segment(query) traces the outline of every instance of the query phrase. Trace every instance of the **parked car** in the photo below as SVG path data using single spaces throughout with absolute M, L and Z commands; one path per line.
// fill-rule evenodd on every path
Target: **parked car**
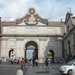
M 72 75 L 72 71 L 74 70 L 75 66 L 75 60 L 73 60 L 69 62 L 65 65 L 62 65 L 59 70 L 59 71 L 61 74 L 65 74 Z

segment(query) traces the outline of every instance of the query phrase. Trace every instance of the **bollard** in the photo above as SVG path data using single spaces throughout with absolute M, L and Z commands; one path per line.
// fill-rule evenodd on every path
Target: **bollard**
M 22 70 L 18 70 L 16 75 L 23 75 L 23 71 Z

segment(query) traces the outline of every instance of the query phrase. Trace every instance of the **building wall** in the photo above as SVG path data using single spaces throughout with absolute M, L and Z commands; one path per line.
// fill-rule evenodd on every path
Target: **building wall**
M 37 40 L 38 50 L 38 58 L 40 63 L 44 62 L 44 61 L 47 56 L 47 54 L 50 49 L 53 50 L 54 54 L 54 58 L 56 59 L 57 58 L 62 57 L 62 37 L 59 37 L 62 36 L 62 31 L 61 33 L 62 27 L 60 26 L 46 26 L 48 25 L 42 26 L 35 26 L 37 25 L 33 26 L 29 26 L 21 25 L 13 26 L 9 25 L 11 26 L 2 26 L 2 34 L 7 35 L 7 37 L 2 37 L 2 41 L 1 52 L 1 57 L 3 57 L 6 59 L 4 60 L 9 59 L 9 51 L 13 48 L 15 52 L 15 57 L 17 58 L 21 58 L 25 56 L 25 45 L 28 41 L 32 41 L 36 42 Z M 18 35 L 16 34 L 23 35 L 27 35 L 25 37 L 24 37 L 20 36 L 22 37 L 8 37 L 8 34 L 12 34 L 11 35 L 15 34 Z M 44 37 L 35 37 L 35 35 L 36 35 L 42 36 L 41 35 Z M 31 35 L 28 37 L 26 37 L 28 35 Z M 32 38 L 31 36 L 32 34 L 33 36 Z M 46 35 L 51 35 L 49 36 Z M 57 36 L 58 34 L 59 36 Z
M 74 37 L 75 35 L 73 35 L 75 32 L 74 24 L 75 26 L 74 21 L 72 17 L 73 17 L 73 14 L 69 13 L 70 17 L 68 19 L 66 23 L 66 33 L 64 37 L 64 53 L 65 57 L 69 55 L 69 47 L 70 45 L 71 55 L 74 56 L 75 54 L 74 45 L 73 47 L 74 43 L 74 39 L 75 39 Z M 68 44 L 68 39 L 70 42 L 70 44 Z M 69 31 L 67 30 L 69 29 Z M 68 27 L 69 25 L 69 28 Z
M 62 57 L 62 37 L 64 33 L 64 23 L 62 22 L 48 22 L 48 20 L 47 19 L 43 19 L 35 13 L 35 9 L 31 8 L 30 10 L 29 8 L 29 13 L 25 16 L 22 18 L 18 19 L 14 22 L 2 22 L 2 32 L 1 36 L 2 34 L 1 49 L 1 57 L 4 57 L 5 59 L 9 59 L 9 52 L 12 48 L 14 49 L 15 57 L 17 58 L 21 58 L 25 56 L 25 48 L 26 50 L 25 46 L 27 42 L 32 41 L 36 42 L 38 46 L 38 58 L 40 63 L 44 62 L 44 60 L 47 56 L 48 51 L 51 50 L 54 52 L 54 59 L 61 57 Z
M 21 58 L 25 56 L 25 44 L 30 41 L 33 41 L 37 43 L 38 47 L 38 58 L 40 63 L 44 62 L 45 57 L 46 59 L 47 53 L 51 48 L 54 52 L 54 56 L 55 58 L 62 57 L 62 42 L 57 40 L 55 42 L 55 40 L 54 36 L 52 40 L 52 37 L 17 37 L 19 38 L 11 37 L 5 37 L 3 38 L 2 39 L 1 53 L 1 57 L 5 57 L 3 58 L 7 59 L 5 58 L 9 59 L 9 51 L 13 48 L 14 49 L 16 58 Z
M 0 18 L 0 35 L 1 33 L 1 16 Z M 0 49 L 1 47 L 1 35 L 0 37 Z M 0 50 L 0 57 L 1 55 L 1 48 Z
M 37 35 L 39 34 L 40 36 L 41 34 L 44 35 L 61 35 L 61 26 L 59 27 L 55 26 L 57 27 L 50 26 L 52 27 L 48 26 L 40 26 L 42 27 L 36 26 L 3 26 L 2 30 L 2 34 L 19 34 L 23 35 L 21 34 L 29 35 L 27 34 L 32 35 L 38 34 Z

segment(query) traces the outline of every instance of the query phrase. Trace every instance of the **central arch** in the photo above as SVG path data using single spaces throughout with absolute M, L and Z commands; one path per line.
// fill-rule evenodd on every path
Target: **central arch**
M 29 48 L 29 46 L 32 46 L 30 45 L 34 46 L 33 57 L 31 58 L 36 59 L 38 59 L 38 46 L 36 42 L 32 41 L 28 41 L 25 46 L 25 59 L 27 55 L 27 50 L 33 50 L 33 48 Z

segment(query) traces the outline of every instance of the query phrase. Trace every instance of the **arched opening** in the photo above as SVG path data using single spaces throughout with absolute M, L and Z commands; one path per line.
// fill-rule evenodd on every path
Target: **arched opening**
M 54 51 L 53 50 L 49 50 L 47 54 L 48 58 L 49 58 L 53 61 L 51 62 L 54 63 Z
M 15 59 L 14 49 L 10 49 L 12 50 L 9 50 L 9 59 L 10 61 L 13 57 Z
M 34 55 L 33 52 L 34 54 L 35 48 L 33 45 L 29 45 L 26 50 L 26 58 L 29 59 L 33 59 Z
M 10 50 L 9 51 L 9 59 L 11 55 L 11 53 L 15 50 L 12 49 Z
M 25 48 L 26 49 L 25 52 L 25 58 L 30 59 L 38 59 L 38 47 L 37 43 L 33 41 L 30 41 L 26 43 Z

